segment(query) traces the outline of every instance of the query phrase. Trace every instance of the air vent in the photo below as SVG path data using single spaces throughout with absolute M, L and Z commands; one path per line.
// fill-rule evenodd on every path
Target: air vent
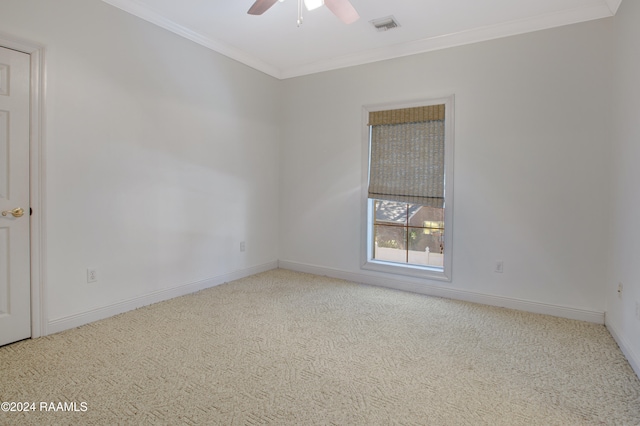
M 400 26 L 399 24 L 393 16 L 387 16 L 389 17 L 380 18 L 375 20 L 369 21 L 379 32 L 386 31 L 396 28 Z

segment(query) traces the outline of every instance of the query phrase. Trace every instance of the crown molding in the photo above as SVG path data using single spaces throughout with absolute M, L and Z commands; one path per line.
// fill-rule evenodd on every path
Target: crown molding
M 359 65 L 455 47 L 553 28 L 613 16 L 608 4 L 603 3 L 601 5 L 587 8 L 580 8 L 487 26 L 391 46 L 352 55 L 344 56 L 301 66 L 287 69 L 282 72 L 282 78 L 284 79 Z M 606 0 L 619 3 L 620 0 Z
M 614 16 L 623 0 L 602 0 L 599 5 L 572 9 L 463 31 L 367 51 L 287 68 L 282 70 L 258 59 L 237 48 L 213 39 L 178 24 L 140 4 L 137 0 L 101 0 L 104 2 L 192 41 L 277 79 L 285 79 L 407 56 L 501 38 Z
M 271 65 L 257 59 L 241 50 L 229 45 L 205 36 L 197 32 L 178 24 L 150 9 L 142 5 L 135 0 L 102 0 L 103 2 L 122 10 L 194 42 L 210 49 L 229 58 L 237 61 L 273 77 L 281 79 L 281 73 L 279 69 Z
M 612 16 L 616 14 L 619 7 L 620 7 L 622 0 L 604 0 L 608 6 L 612 14 Z

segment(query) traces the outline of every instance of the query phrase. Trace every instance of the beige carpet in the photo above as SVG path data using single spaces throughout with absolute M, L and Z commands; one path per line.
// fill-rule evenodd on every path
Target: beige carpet
M 283 270 L 275 270 L 141 309 L 45 338 L 24 341 L 0 348 L 0 401 L 36 402 L 36 413 L 0 412 L 0 424 L 88 424 L 357 425 L 640 425 L 640 383 L 604 326 L 394 291 Z M 41 403 L 75 403 L 76 412 L 40 411 Z

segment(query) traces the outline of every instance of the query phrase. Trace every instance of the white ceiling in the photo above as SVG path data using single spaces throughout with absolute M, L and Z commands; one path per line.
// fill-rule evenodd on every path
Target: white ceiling
M 255 0 L 102 0 L 108 3 L 272 76 L 282 79 L 486 40 L 612 16 L 614 16 L 622 0 L 350 0 L 361 18 L 353 24 L 345 25 L 325 7 L 309 12 L 305 9 L 303 26 L 297 27 L 297 0 L 288 0 L 276 4 L 261 16 L 253 16 L 246 13 Z M 385 32 L 378 32 L 368 21 L 393 15 L 401 27 Z

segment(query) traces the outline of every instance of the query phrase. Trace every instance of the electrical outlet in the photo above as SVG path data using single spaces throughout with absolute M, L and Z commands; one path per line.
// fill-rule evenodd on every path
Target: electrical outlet
M 620 282 L 619 282 L 617 291 L 619 299 L 620 298 L 622 297 L 623 288 L 623 284 Z
M 87 271 L 87 283 L 97 282 L 97 270 L 92 268 L 88 268 Z
M 245 252 L 246 250 L 246 246 L 245 241 L 241 241 L 243 242 L 240 242 L 240 252 Z
M 636 319 L 640 321 L 640 302 L 636 301 L 636 307 L 635 311 Z
M 504 269 L 504 264 L 502 260 L 498 260 L 497 262 L 496 260 L 494 272 L 499 273 L 503 273 Z

